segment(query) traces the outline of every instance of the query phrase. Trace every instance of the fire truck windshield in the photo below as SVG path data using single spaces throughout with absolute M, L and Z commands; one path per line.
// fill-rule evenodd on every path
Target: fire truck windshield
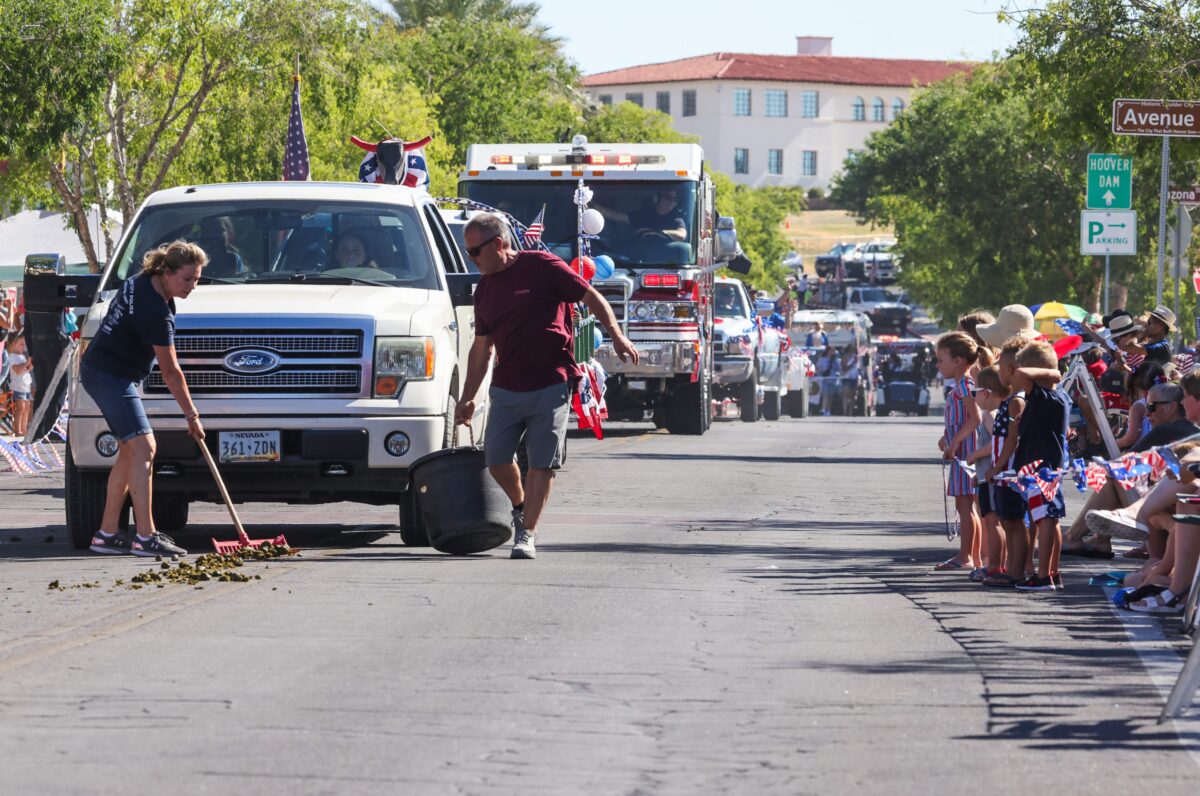
M 598 180 L 587 183 L 595 194 L 589 206 L 605 216 L 605 226 L 598 239 L 592 242 L 592 255 L 609 254 L 619 267 L 682 266 L 696 263 L 697 214 L 696 207 L 697 183 L 685 181 L 661 182 L 636 181 L 625 182 Z M 528 226 L 545 206 L 543 241 L 553 252 L 568 261 L 574 257 L 576 229 L 576 208 L 573 202 L 576 181 L 514 181 L 480 180 L 464 182 L 461 186 L 465 197 L 503 210 Z

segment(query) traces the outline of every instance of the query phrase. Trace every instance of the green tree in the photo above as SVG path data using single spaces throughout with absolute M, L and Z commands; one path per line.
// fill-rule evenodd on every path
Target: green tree
M 30 159 L 59 150 L 61 138 L 99 107 L 108 74 L 116 68 L 120 52 L 110 34 L 111 4 L 105 0 L 7 0 L 0 4 L 0 111 L 0 158 L 18 157 Z
M 562 55 L 557 46 L 540 40 L 511 25 L 492 21 L 438 18 L 404 36 L 397 55 L 406 66 L 417 88 L 435 103 L 438 121 L 452 150 L 453 163 L 464 163 L 466 147 L 473 143 L 558 141 L 579 122 L 578 70 Z
M 801 212 L 805 205 L 801 189 L 769 186 L 756 188 L 738 184 L 726 175 L 710 171 L 716 190 L 716 201 L 719 214 L 735 217 L 739 244 L 753 265 L 748 275 L 730 274 L 760 289 L 779 288 L 789 272 L 781 263 L 790 246 L 782 231 L 782 223 L 788 214 Z
M 390 0 L 390 4 L 402 29 L 424 28 L 435 20 L 446 18 L 461 22 L 493 21 L 514 27 L 545 42 L 559 42 L 558 38 L 550 36 L 548 27 L 537 23 L 536 18 L 540 5 L 532 2 L 513 2 L 509 0 Z

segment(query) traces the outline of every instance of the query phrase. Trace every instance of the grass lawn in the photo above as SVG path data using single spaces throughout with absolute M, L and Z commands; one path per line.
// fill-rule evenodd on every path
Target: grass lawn
M 892 235 L 891 230 L 884 228 L 873 228 L 859 224 L 848 212 L 837 210 L 805 211 L 804 213 L 787 217 L 784 223 L 784 235 L 788 238 L 793 249 L 803 256 L 807 270 L 812 271 L 815 256 L 826 252 L 837 242 L 862 242 Z

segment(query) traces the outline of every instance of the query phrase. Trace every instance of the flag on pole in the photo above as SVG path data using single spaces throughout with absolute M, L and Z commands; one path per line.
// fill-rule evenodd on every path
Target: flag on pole
M 307 181 L 310 176 L 310 162 L 300 105 L 300 77 L 298 73 L 294 77 L 294 84 L 283 165 L 283 181 Z
M 532 244 L 538 242 L 541 238 L 544 231 L 544 218 L 545 206 L 544 204 L 538 214 L 528 227 L 524 235 L 524 238 L 527 244 Z

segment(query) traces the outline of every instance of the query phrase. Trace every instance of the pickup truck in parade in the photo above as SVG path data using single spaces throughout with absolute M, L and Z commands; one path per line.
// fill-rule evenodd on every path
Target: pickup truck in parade
M 754 304 L 742 282 L 731 278 L 717 278 L 715 282 L 715 320 L 714 341 L 715 363 L 713 379 L 714 398 L 731 398 L 737 401 L 741 420 L 751 423 L 759 419 L 779 420 L 782 409 L 782 400 L 787 394 L 786 367 L 788 363 L 784 333 L 769 326 L 753 310 Z
M 176 351 L 207 432 L 206 444 L 217 459 L 234 500 L 310 504 L 343 501 L 396 506 L 405 544 L 428 543 L 409 485 L 408 467 L 420 457 L 454 444 L 453 417 L 473 336 L 472 275 L 433 199 L 423 190 L 390 184 L 273 182 L 177 187 L 150 195 L 127 227 L 113 257 L 101 274 L 86 277 L 57 275 L 53 269 L 25 278 L 33 314 L 91 306 L 82 325 L 81 350 L 95 333 L 120 282 L 140 269 L 146 251 L 181 237 L 202 246 L 210 257 L 198 288 L 177 306 Z M 186 434 L 186 423 L 155 367 L 143 386 L 144 403 L 158 443 L 153 478 L 155 521 L 163 531 L 185 526 L 191 502 L 222 500 L 196 445 Z M 67 525 L 75 547 L 86 547 L 102 516 L 108 472 L 119 448 L 95 404 L 78 383 L 78 355 L 67 387 L 70 410 L 65 468 Z M 352 262 L 341 242 L 354 237 L 366 255 Z M 486 387 L 479 392 L 478 427 L 487 422 Z
M 601 342 L 593 355 L 608 373 L 605 397 L 610 419 L 652 420 L 674 434 L 703 435 L 712 422 L 713 336 L 713 273 L 739 255 L 733 219 L 716 215 L 714 186 L 706 171 L 701 148 L 693 144 L 591 144 L 581 135 L 568 144 L 473 144 L 468 149 L 458 188 L 460 197 L 504 211 L 528 226 L 536 220 L 542 222 L 541 243 L 570 264 L 578 257 L 580 220 L 585 203 L 603 216 L 601 231 L 586 238 L 591 257 L 611 263 L 611 274 L 598 271 L 592 284 L 611 304 L 622 329 L 640 352 L 640 363 L 621 362 L 608 342 Z

